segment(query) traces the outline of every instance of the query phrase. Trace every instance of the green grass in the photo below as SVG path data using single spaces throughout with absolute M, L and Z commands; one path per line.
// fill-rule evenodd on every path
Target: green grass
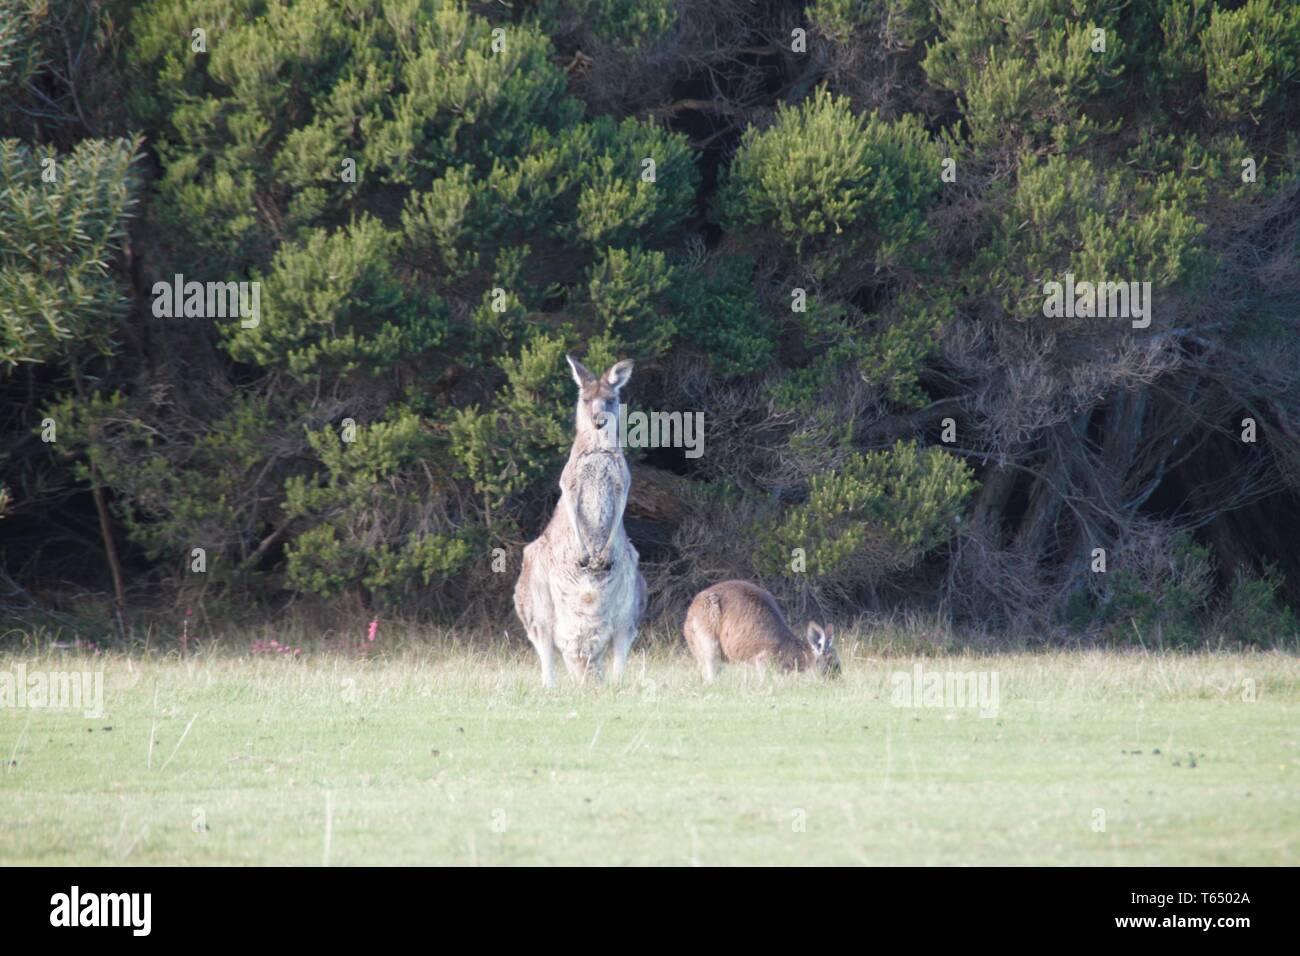
M 540 689 L 534 661 L 522 651 L 408 648 L 366 661 L 320 650 L 295 660 L 208 652 L 185 660 L 153 652 L 92 658 L 47 651 L 0 655 L 0 671 L 103 668 L 106 715 L 94 720 L 70 711 L 0 708 L 0 864 L 859 864 L 1291 864 L 1300 852 L 1300 664 L 1283 653 L 1168 655 L 1100 651 L 923 658 L 927 669 L 997 672 L 1001 699 L 996 719 L 966 708 L 893 707 L 890 674 L 923 659 L 858 645 L 839 682 L 758 676 L 735 666 L 707 689 L 679 652 L 635 653 L 624 686 Z

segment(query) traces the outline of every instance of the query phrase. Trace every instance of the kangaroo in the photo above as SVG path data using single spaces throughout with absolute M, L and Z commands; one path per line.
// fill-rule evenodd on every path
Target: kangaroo
M 720 660 L 752 662 L 760 666 L 770 663 L 782 670 L 814 670 L 822 676 L 839 674 L 840 665 L 833 646 L 834 629 L 829 623 L 824 629 L 813 621 L 807 625 L 806 640 L 802 640 L 792 631 L 772 595 L 761 587 L 742 580 L 729 580 L 703 590 L 692 600 L 684 624 L 685 637 L 706 681 L 711 682 L 715 679 Z
M 639 555 L 624 531 L 623 520 L 631 479 L 618 432 L 621 388 L 627 384 L 634 366 L 631 359 L 618 362 L 598 378 L 573 357 L 566 357 L 579 390 L 574 443 L 560 480 L 561 499 L 541 536 L 524 549 L 522 567 L 514 595 L 515 609 L 540 658 L 543 685 L 554 686 L 554 654 L 558 648 L 571 678 L 582 683 L 590 673 L 602 677 L 606 652 L 612 648 L 611 679 L 620 680 L 646 606 L 646 585 L 638 567 Z

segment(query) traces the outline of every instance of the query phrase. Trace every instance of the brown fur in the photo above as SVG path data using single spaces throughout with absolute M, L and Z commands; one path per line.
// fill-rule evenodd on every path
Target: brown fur
M 749 662 L 762 666 L 770 664 L 783 671 L 815 670 L 821 674 L 838 673 L 839 665 L 833 646 L 833 628 L 809 623 L 809 640 L 799 638 L 789 626 L 773 596 L 761 587 L 745 581 L 731 579 L 701 591 L 691 603 L 684 625 L 684 634 L 706 680 L 712 681 L 722 658 L 732 662 Z

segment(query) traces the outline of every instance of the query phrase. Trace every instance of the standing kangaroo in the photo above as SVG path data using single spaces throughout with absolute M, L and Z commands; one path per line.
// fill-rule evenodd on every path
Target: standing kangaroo
M 612 646 L 612 679 L 620 679 L 646 605 L 646 584 L 638 568 L 639 555 L 625 533 L 623 522 L 631 475 L 622 451 L 619 433 L 619 392 L 631 376 L 633 361 L 620 361 L 598 378 L 574 358 L 566 356 L 579 390 L 574 443 L 560 480 L 561 500 L 541 536 L 524 549 L 522 568 L 514 593 L 515 609 L 540 659 L 544 686 L 554 685 L 554 653 L 558 649 L 571 676 L 580 683 L 592 672 L 601 677 L 606 653 Z
M 714 681 L 720 660 L 752 662 L 761 666 L 771 663 L 783 670 L 814 670 L 820 675 L 838 675 L 840 667 L 833 645 L 834 627 L 828 624 L 824 629 L 813 621 L 808 624 L 805 641 L 798 638 L 788 625 L 772 595 L 764 589 L 745 581 L 729 580 L 703 590 L 692 600 L 684 624 L 685 637 L 706 681 Z

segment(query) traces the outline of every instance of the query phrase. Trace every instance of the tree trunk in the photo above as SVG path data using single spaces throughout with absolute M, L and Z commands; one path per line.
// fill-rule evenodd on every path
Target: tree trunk
M 104 549 L 113 584 L 119 628 L 124 634 L 125 626 L 126 604 L 123 578 L 115 544 L 110 518 L 102 488 L 100 484 L 97 467 L 91 461 L 90 468 L 92 487 L 92 493 L 98 514 Z
M 627 513 L 631 516 L 676 527 L 693 511 L 689 498 L 692 481 L 665 470 L 641 464 L 630 465 L 632 478 L 627 507 Z
M 106 559 L 113 583 L 119 636 L 125 638 L 126 603 L 123 577 L 117 552 L 109 513 L 100 480 L 98 470 L 92 455 L 88 454 L 92 496 L 96 506 Z M 84 384 L 78 369 L 74 362 L 73 375 L 79 398 L 84 404 L 86 400 Z

